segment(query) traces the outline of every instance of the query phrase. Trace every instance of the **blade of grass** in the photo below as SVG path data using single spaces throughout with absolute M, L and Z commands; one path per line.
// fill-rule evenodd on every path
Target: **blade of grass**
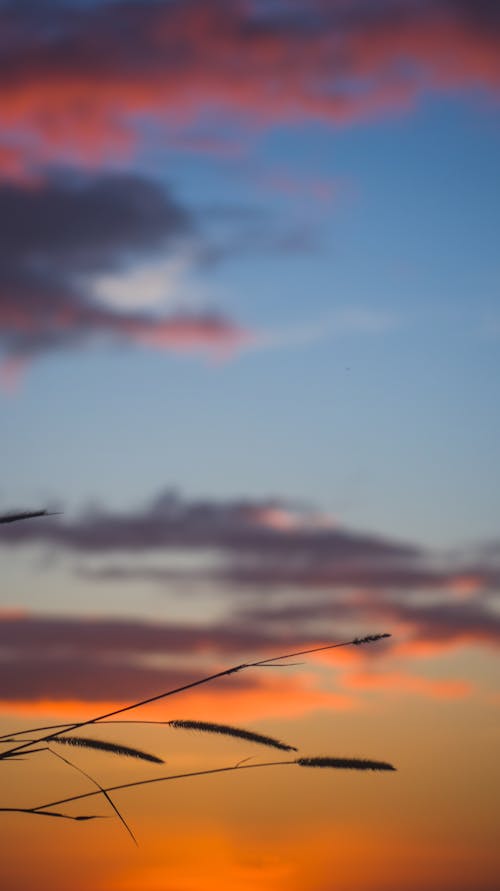
M 173 720 L 168 722 L 169 726 L 176 729 L 184 729 L 230 736 L 263 745 L 286 751 L 297 751 L 297 748 L 282 742 L 272 737 L 232 726 L 209 722 L 205 722 L 194 720 Z
M 67 737 L 61 736 L 54 737 L 53 741 L 58 744 L 63 744 L 96 750 L 123 756 L 130 757 L 158 764 L 163 764 L 164 762 L 161 758 L 131 747 L 127 746 L 85 737 Z
M 93 777 L 81 768 L 68 759 L 53 750 L 49 747 L 47 747 L 47 751 L 69 766 L 77 771 L 95 785 L 105 798 L 113 810 L 116 814 L 134 843 L 138 848 L 138 843 L 136 838 L 130 827 L 109 794 L 107 790 L 103 788 L 101 784 Z
M 394 766 L 386 762 L 363 759 L 324 757 L 313 757 L 309 758 L 305 757 L 296 759 L 297 764 L 302 767 L 363 770 L 382 771 L 396 771 Z
M 21 521 L 23 520 L 41 517 L 52 516 L 56 515 L 60 512 L 50 512 L 44 508 L 44 510 L 20 512 L 16 512 L 0 515 L 0 524 L 4 524 Z
M 52 811 L 29 808 L 0 807 L 0 813 L 19 813 L 31 815 L 53 817 L 77 821 L 84 821 L 103 818 L 98 815 L 77 815 L 75 816 Z

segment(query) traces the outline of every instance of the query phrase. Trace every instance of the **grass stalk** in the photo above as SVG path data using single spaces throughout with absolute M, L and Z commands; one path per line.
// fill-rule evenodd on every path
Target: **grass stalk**
M 65 733 L 98 723 L 129 711 L 161 700 L 211 682 L 220 678 L 226 677 L 251 668 L 265 667 L 296 656 L 312 654 L 348 646 L 355 646 L 372 643 L 391 636 L 387 633 L 382 633 L 337 643 L 333 643 L 267 658 L 237 665 L 178 687 L 130 704 L 92 718 L 66 726 L 51 733 L 36 738 L 36 743 L 48 742 L 57 738 Z M 0 760 L 29 747 L 33 742 L 23 742 L 0 754 Z

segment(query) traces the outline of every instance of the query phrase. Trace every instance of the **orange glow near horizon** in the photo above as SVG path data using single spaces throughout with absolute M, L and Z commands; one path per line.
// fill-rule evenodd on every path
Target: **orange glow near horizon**
M 147 707 L 147 716 L 153 720 L 163 720 L 181 716 L 189 711 L 200 720 L 213 720 L 216 714 L 221 721 L 302 717 L 317 710 L 342 711 L 354 707 L 356 700 L 349 694 L 318 689 L 312 677 L 305 680 L 301 678 L 269 681 L 249 688 L 206 689 L 190 691 L 178 698 L 161 700 Z M 57 700 L 42 700 L 37 702 L 27 701 L 0 701 L 0 714 L 17 715 L 28 718 L 33 715 L 53 716 L 66 720 L 88 720 L 98 714 L 103 714 L 127 706 L 127 702 L 100 702 Z M 146 717 L 145 709 L 135 709 L 128 714 L 130 718 L 139 720 Z
M 495 784 L 499 773 L 496 753 L 500 739 L 498 704 L 493 697 L 464 696 L 465 687 L 434 675 L 431 681 L 396 672 L 380 675 L 358 670 L 351 678 L 353 690 L 366 695 L 352 708 L 338 709 L 334 694 L 316 690 L 310 678 L 268 679 L 269 686 L 232 691 L 209 688 L 138 713 L 136 717 L 162 720 L 177 717 L 217 720 L 267 732 L 298 746 L 300 754 L 374 758 L 395 763 L 397 773 L 379 773 L 304 769 L 294 765 L 258 768 L 261 762 L 287 761 L 295 756 L 232 739 L 162 727 L 94 727 L 88 735 L 133 745 L 166 759 L 164 765 L 150 765 L 101 753 L 53 747 L 102 783 L 109 785 L 247 763 L 251 768 L 216 775 L 178 779 L 116 792 L 113 797 L 141 844 L 137 851 L 103 801 L 93 798 L 66 806 L 68 814 L 94 813 L 109 819 L 82 824 L 18 814 L 5 819 L 5 877 L 10 891 L 23 891 L 36 883 L 39 891 L 67 891 L 68 874 L 76 891 L 203 891 L 262 888 L 271 891 L 330 891 L 331 876 L 343 891 L 412 891 L 470 891 L 472 887 L 494 891 L 499 865 L 495 840 L 498 812 Z M 2 765 L 6 805 L 32 806 L 89 790 L 90 783 L 55 758 L 41 753 L 25 761 Z M 49 714 L 85 720 L 119 703 L 45 702 L 14 708 L 30 726 Z M 22 859 L 17 852 L 29 831 L 31 857 Z M 463 665 L 464 677 L 473 677 L 474 655 Z M 1 718 L 6 733 L 12 716 Z
M 367 756 L 397 758 L 397 774 L 379 774 L 313 770 L 291 766 L 243 770 L 217 776 L 197 777 L 114 793 L 115 802 L 139 838 L 139 849 L 135 849 L 115 819 L 80 824 L 18 815 L 5 822 L 5 876 L 15 891 L 36 886 L 41 891 L 66 891 L 69 874 L 74 891 L 200 891 L 249 891 L 257 887 L 270 891 L 330 891 L 332 878 L 342 891 L 412 891 L 470 891 L 471 887 L 493 890 L 498 862 L 494 848 L 496 800 L 493 791 L 496 765 L 491 748 L 490 734 L 495 733 L 494 709 L 483 708 L 483 731 L 472 727 L 475 712 L 449 702 L 447 716 L 440 717 L 441 704 L 428 701 L 417 710 L 403 704 L 392 708 L 381 721 L 372 714 L 347 713 L 335 719 L 317 716 L 306 729 L 299 719 L 291 723 L 299 740 L 307 728 L 307 750 L 345 754 L 352 750 Z M 168 765 L 159 767 L 129 765 L 105 755 L 72 751 L 71 758 L 101 782 L 117 783 L 145 777 L 233 764 L 250 755 L 255 762 L 284 759 L 239 741 L 205 740 L 202 735 L 170 733 L 164 751 Z M 88 789 L 89 783 L 56 762 L 33 760 L 32 766 L 10 765 L 6 795 L 14 796 L 17 777 L 27 770 L 23 799 L 38 803 Z M 92 799 L 68 807 L 68 812 L 110 816 L 105 804 Z M 442 740 L 442 721 L 456 729 L 456 743 Z M 30 835 L 30 858 L 18 855 L 27 831 Z M 149 734 L 143 748 L 155 750 Z M 425 741 L 418 735 L 420 726 L 426 725 Z M 481 774 L 472 766 L 481 760 Z

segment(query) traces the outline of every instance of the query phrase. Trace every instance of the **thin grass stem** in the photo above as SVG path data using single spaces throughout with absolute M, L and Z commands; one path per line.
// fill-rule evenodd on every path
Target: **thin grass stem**
M 119 708 L 87 720 L 70 725 L 66 725 L 65 730 L 59 730 L 38 738 L 36 742 L 47 742 L 60 736 L 63 732 L 67 732 L 104 721 L 112 717 L 186 691 L 213 681 L 217 679 L 235 674 L 246 669 L 264 666 L 298 656 L 316 653 L 352 645 L 356 646 L 371 643 L 392 636 L 387 633 L 381 633 L 347 641 L 329 644 L 290 653 L 270 657 L 252 662 L 240 664 L 178 687 Z M 17 745 L 13 748 L 0 754 L 0 759 L 4 758 L 15 752 L 28 748 L 31 743 L 25 742 Z

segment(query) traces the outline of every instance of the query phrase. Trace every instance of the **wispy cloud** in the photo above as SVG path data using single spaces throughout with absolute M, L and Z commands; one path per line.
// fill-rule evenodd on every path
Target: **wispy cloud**
M 249 674 L 233 687 L 196 700 L 196 715 L 208 718 L 227 714 L 296 715 L 320 708 L 347 708 L 362 704 L 365 694 L 413 695 L 436 699 L 458 699 L 476 691 L 470 681 L 453 673 L 435 678 L 421 672 L 421 657 L 443 658 L 452 650 L 474 647 L 497 649 L 500 645 L 500 616 L 495 602 L 500 583 L 499 549 L 494 544 L 451 554 L 433 554 L 417 545 L 344 528 L 335 518 L 311 507 L 278 499 L 219 501 L 189 501 L 167 490 L 140 509 L 126 512 L 94 507 L 71 520 L 65 516 L 43 518 L 44 522 L 4 525 L 0 541 L 3 548 L 40 545 L 78 557 L 77 572 L 85 574 L 86 583 L 155 584 L 162 596 L 174 597 L 179 591 L 197 602 L 197 616 L 168 622 L 68 615 L 0 614 L 0 655 L 5 683 L 0 683 L 0 700 L 5 707 L 17 709 L 40 700 L 47 711 L 68 711 L 69 702 L 119 702 L 184 683 L 225 664 L 308 648 L 374 631 L 391 631 L 390 643 L 371 649 L 353 648 L 320 654 L 300 676 Z M 323 687 L 322 669 L 326 664 L 337 669 L 335 689 Z M 218 621 L 213 620 L 213 590 L 217 591 Z
M 357 629 L 359 621 L 398 632 L 398 652 L 417 655 L 425 650 L 439 652 L 472 644 L 495 646 L 500 645 L 500 617 L 494 603 L 500 586 L 500 568 L 497 549 L 471 549 L 451 555 L 430 552 L 418 545 L 346 528 L 326 514 L 281 500 L 188 501 L 167 491 L 142 508 L 125 513 L 97 507 L 72 520 L 65 517 L 48 518 L 38 524 L 15 524 L 4 529 L 0 542 L 5 548 L 39 544 L 79 558 L 77 571 L 89 582 L 152 584 L 172 596 L 181 591 L 201 600 L 217 591 L 219 609 L 240 627 L 265 641 L 268 634 L 289 633 L 296 639 L 305 634 L 321 639 L 326 624 L 340 634 Z
M 353 672 L 346 677 L 344 681 L 346 687 L 361 691 L 367 691 L 372 690 L 400 694 L 414 694 L 435 699 L 460 699 L 471 694 L 475 687 L 471 682 L 461 679 L 443 679 L 428 678 L 403 672 L 366 672 Z
M 249 618 L 233 616 L 217 626 L 200 622 L 150 623 L 128 620 L 58 616 L 0 614 L 0 704 L 7 709 L 41 701 L 49 711 L 68 710 L 68 703 L 81 702 L 123 703 L 188 683 L 246 658 L 265 657 L 308 647 L 321 646 L 327 639 L 323 633 L 307 633 L 299 627 L 286 630 L 270 627 Z M 323 708 L 334 709 L 361 706 L 363 693 L 374 691 L 397 695 L 413 694 L 434 699 L 456 699 L 467 695 L 474 689 L 471 683 L 456 677 L 433 679 L 402 667 L 414 654 L 402 652 L 401 647 L 376 645 L 373 649 L 352 648 L 348 651 L 332 651 L 297 672 L 248 672 L 231 682 L 195 698 L 196 714 L 208 717 L 234 712 L 259 716 L 293 716 Z M 193 703 L 192 696 L 169 707 L 167 717 L 188 715 Z M 329 682 L 325 687 L 323 668 L 328 663 Z
M 418 559 L 419 548 L 373 535 L 353 532 L 336 527 L 333 520 L 310 508 L 278 499 L 187 500 L 169 489 L 160 492 L 148 505 L 126 513 L 97 507 L 72 520 L 65 518 L 50 518 L 41 525 L 18 525 L 7 529 L 0 542 L 5 545 L 37 542 L 56 545 L 80 553 L 109 553 L 123 551 L 136 554 L 175 549 L 217 549 L 236 554 L 304 555 L 309 554 L 311 558 L 376 559 Z
M 315 322 L 305 322 L 301 325 L 290 326 L 258 333 L 248 345 L 248 349 L 284 349 L 312 345 L 320 342 L 355 336 L 379 336 L 389 333 L 398 327 L 399 321 L 394 315 L 388 312 L 371 310 L 361 307 L 351 307 L 332 312 Z

